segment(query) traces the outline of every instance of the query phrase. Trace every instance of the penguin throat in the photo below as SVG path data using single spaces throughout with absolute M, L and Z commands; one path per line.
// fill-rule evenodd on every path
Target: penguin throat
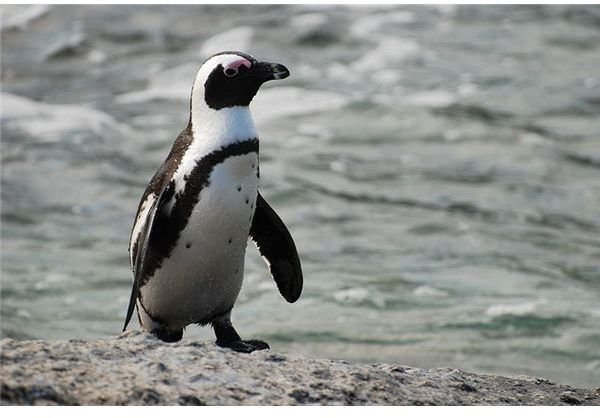
M 195 157 L 200 157 L 210 152 L 239 141 L 243 141 L 258 137 L 251 113 L 248 106 L 236 106 L 214 110 L 205 105 L 203 106 L 193 106 L 191 112 L 191 127 L 193 135 L 193 141 L 192 146 L 199 154 Z
M 257 139 L 258 137 L 250 111 L 248 106 L 237 106 L 216 110 L 211 109 L 206 106 L 197 106 L 193 103 L 191 112 L 190 125 L 192 140 L 182 157 L 174 176 L 175 182 L 175 193 L 179 192 L 183 189 L 185 182 L 185 176 L 189 174 L 203 157 L 217 151 L 234 144 Z

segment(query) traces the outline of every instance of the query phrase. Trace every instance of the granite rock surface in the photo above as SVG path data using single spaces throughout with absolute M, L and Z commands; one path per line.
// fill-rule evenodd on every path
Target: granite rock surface
M 209 342 L 183 341 L 173 344 L 163 343 L 152 336 L 135 331 L 130 331 L 113 338 L 101 340 L 34 341 L 1 340 L 1 404 L 6 405 L 274 405 L 302 405 L 307 404 L 342 405 L 600 405 L 600 389 L 577 389 L 536 378 L 513 378 L 475 374 L 448 368 L 422 369 L 392 364 L 360 364 L 337 360 L 309 359 L 296 355 L 265 351 L 243 354 L 220 348 Z

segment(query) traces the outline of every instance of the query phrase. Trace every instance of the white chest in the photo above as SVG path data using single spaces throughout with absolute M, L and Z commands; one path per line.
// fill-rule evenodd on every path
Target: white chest
M 230 237 L 243 236 L 247 239 L 254 209 L 258 187 L 258 156 L 255 152 L 245 155 L 228 157 L 224 162 L 214 167 L 209 178 L 209 185 L 200 192 L 199 200 L 193 210 L 187 225 L 182 234 L 182 239 L 197 240 L 212 240 L 216 246 L 221 236 L 226 242 Z
M 194 207 L 185 228 L 181 232 L 177 245 L 169 256 L 142 289 L 144 304 L 148 309 L 164 318 L 190 323 L 223 311 L 233 306 L 241 287 L 243 275 L 245 251 L 255 207 L 258 187 L 258 153 L 252 152 L 248 154 L 230 157 L 214 167 L 209 177 L 209 185 L 201 190 L 198 202 Z

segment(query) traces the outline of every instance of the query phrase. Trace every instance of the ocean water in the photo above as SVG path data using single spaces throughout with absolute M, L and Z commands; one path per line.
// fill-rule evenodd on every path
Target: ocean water
M 261 191 L 288 224 L 299 249 L 305 276 L 304 294 L 298 303 L 289 306 L 278 293 L 253 245 L 249 243 L 245 283 L 232 318 L 241 336 L 266 339 L 274 350 L 367 362 L 391 362 L 422 367 L 456 367 L 475 372 L 538 376 L 577 386 L 600 387 L 600 8 L 596 6 L 441 6 L 437 7 L 351 6 L 3 6 L 1 41 L 1 216 L 1 336 L 22 339 L 104 338 L 120 333 L 132 284 L 126 246 L 137 204 L 146 185 L 186 123 L 192 80 L 204 57 L 220 50 L 243 50 L 263 59 L 285 63 L 292 77 L 265 85 L 252 105 L 261 139 Z M 213 340 L 212 330 L 189 327 L 184 337 Z

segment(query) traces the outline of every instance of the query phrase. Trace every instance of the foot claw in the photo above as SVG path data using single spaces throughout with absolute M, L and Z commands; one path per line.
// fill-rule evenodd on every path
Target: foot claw
M 234 351 L 239 352 L 246 353 L 250 353 L 254 351 L 261 350 L 270 349 L 269 345 L 265 342 L 258 340 L 247 340 L 245 341 L 241 340 L 226 343 L 222 343 L 216 342 L 221 347 L 228 348 Z
M 251 344 L 254 348 L 254 350 L 261 350 L 270 349 L 270 348 L 269 344 L 263 341 L 259 340 L 247 340 L 246 343 Z

